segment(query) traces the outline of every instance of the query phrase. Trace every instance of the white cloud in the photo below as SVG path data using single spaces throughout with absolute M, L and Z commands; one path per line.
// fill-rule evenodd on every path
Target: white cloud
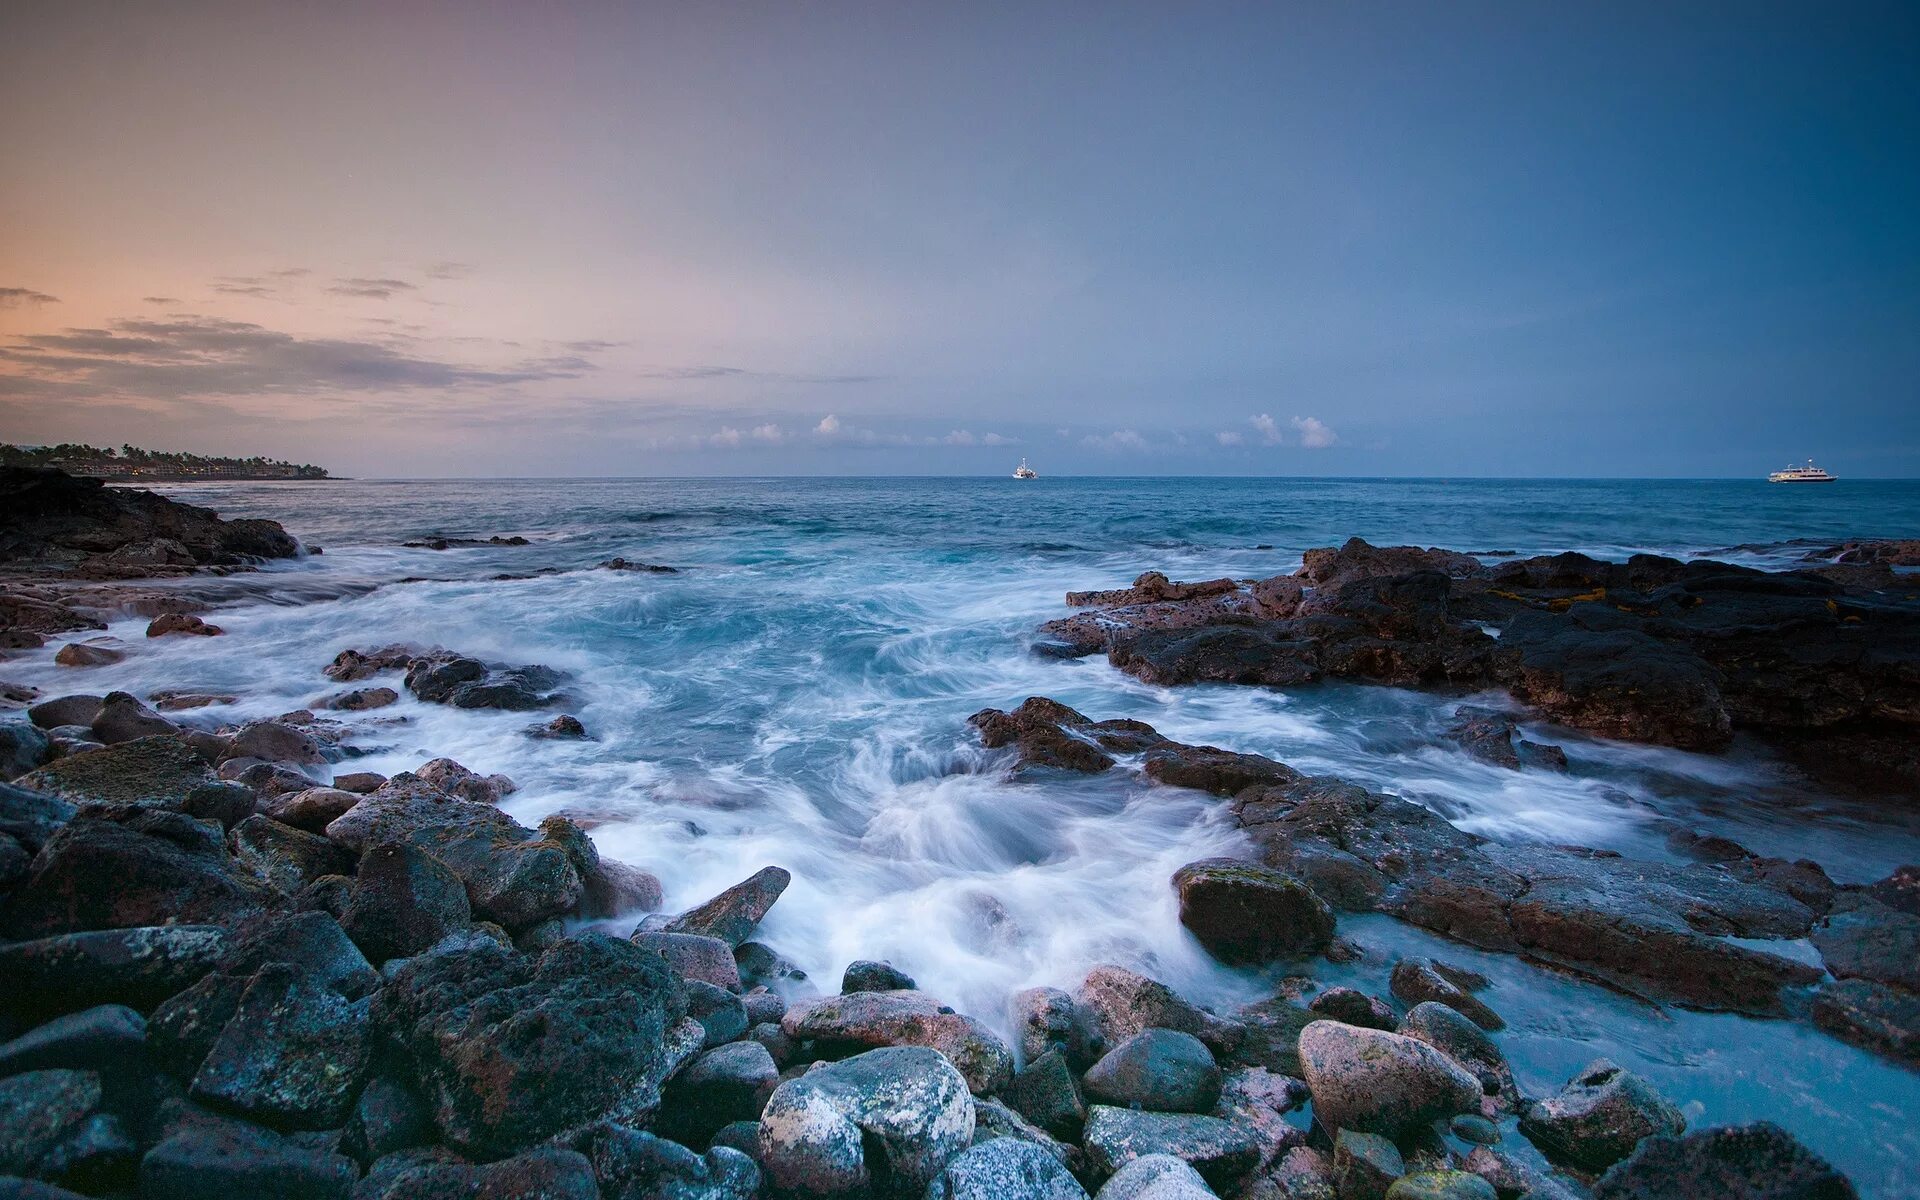
M 1243 445 L 1245 440 L 1242 434 L 1237 431 L 1221 431 L 1215 435 L 1218 442 L 1221 446 L 1238 446 Z
M 955 430 L 948 434 L 944 440 L 946 444 L 953 446 L 972 446 L 977 444 L 977 440 L 971 432 L 966 430 Z
M 1300 443 L 1304 448 L 1313 449 L 1325 448 L 1334 445 L 1338 440 L 1336 433 L 1317 418 L 1294 416 L 1290 423 L 1300 436 Z
M 840 430 L 841 424 L 837 416 L 830 414 L 824 417 L 815 428 L 814 432 L 820 435 L 829 436 L 837 434 Z
M 988 446 L 1008 446 L 1020 444 L 1019 439 L 1006 437 L 997 433 L 988 432 L 981 439 L 981 444 Z
M 1149 446 L 1145 438 L 1138 432 L 1130 429 L 1122 429 L 1103 436 L 1090 434 L 1081 439 L 1084 445 L 1111 453 L 1131 452 L 1136 453 L 1148 451 Z
M 785 434 L 777 424 L 768 423 L 756 427 L 751 431 L 750 436 L 758 441 L 769 443 L 781 443 L 785 438 Z
M 1257 432 L 1262 443 L 1268 445 L 1278 445 L 1282 443 L 1283 437 L 1277 422 L 1268 414 L 1262 413 L 1250 418 L 1249 422 Z
M 730 448 L 739 446 L 742 438 L 741 432 L 737 429 L 730 427 L 723 427 L 720 431 L 712 435 L 708 440 L 712 446 Z

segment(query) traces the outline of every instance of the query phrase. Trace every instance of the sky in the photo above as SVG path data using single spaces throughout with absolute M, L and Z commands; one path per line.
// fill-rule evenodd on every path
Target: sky
M 288 458 L 363 477 L 1005 473 L 1023 456 L 1045 474 L 1754 476 L 1810 455 L 1845 478 L 1920 474 L 1920 4 L 963 3 L 123 4 L 13 0 L 0 7 L 0 442 L 70 441 Z

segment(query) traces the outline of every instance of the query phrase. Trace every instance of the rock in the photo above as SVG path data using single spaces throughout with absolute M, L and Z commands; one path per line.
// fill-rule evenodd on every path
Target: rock
M 323 834 L 326 826 L 353 807 L 360 797 L 353 792 L 335 787 L 311 787 L 298 792 L 280 794 L 259 803 L 258 810 L 266 816 L 285 825 L 312 833 Z
M 340 925 L 371 962 L 376 964 L 420 954 L 473 921 L 465 888 L 457 876 L 434 855 L 408 844 L 386 844 L 373 847 L 362 857 Z
M 218 636 L 225 632 L 221 627 L 207 623 L 196 615 L 185 613 L 163 613 L 151 622 L 146 631 L 146 637 L 155 638 L 173 634 L 181 634 L 199 636 Z
M 257 814 L 241 822 L 228 834 L 228 844 L 236 862 L 249 870 L 263 882 L 289 896 L 296 895 L 314 880 L 327 875 L 343 875 L 353 870 L 353 858 L 320 835 L 304 831 Z
M 971 716 L 967 722 L 979 731 L 982 744 L 990 750 L 1014 745 L 1018 750 L 1015 769 L 1052 768 L 1089 773 L 1103 772 L 1115 764 L 1108 751 L 1134 752 L 1161 740 L 1150 728 L 1133 721 L 1095 722 L 1074 710 L 1043 697 L 1030 697 L 1010 713 L 988 708 Z
M 104 745 L 113 745 L 151 736 L 180 737 L 182 730 L 144 705 L 134 696 L 125 692 L 113 692 L 104 698 L 97 713 L 89 724 L 94 738 Z
M 1077 1149 L 1054 1138 L 999 1100 L 988 1098 L 975 1098 L 975 1127 L 973 1144 L 977 1146 L 996 1139 L 1007 1139 L 1035 1147 L 1071 1170 L 1083 1166 L 1082 1157 Z
M 386 1075 L 375 1075 L 363 1088 L 341 1135 L 341 1150 L 365 1166 L 392 1153 L 428 1144 L 434 1135 L 431 1116 L 423 1099 L 403 1082 Z
M 595 856 L 593 869 L 583 873 L 585 891 L 581 905 L 582 916 L 603 919 L 622 917 L 637 912 L 652 912 L 660 907 L 664 897 L 663 887 L 657 877 L 648 872 L 624 863 Z
M 1096 1177 L 1108 1176 L 1137 1158 L 1164 1153 L 1185 1161 L 1213 1186 L 1222 1187 L 1251 1170 L 1260 1161 L 1261 1141 L 1251 1130 L 1221 1119 L 1199 1115 L 1143 1112 L 1101 1105 L 1091 1105 L 1083 1139 L 1089 1166 Z
M 445 795 L 485 805 L 497 804 L 510 789 L 504 790 L 490 777 L 482 776 L 450 758 L 441 757 L 425 763 L 412 774 L 429 786 Z
M 1192 1035 L 1165 1029 L 1147 1029 L 1115 1046 L 1086 1072 L 1081 1084 L 1090 1100 L 1123 1108 L 1134 1107 L 1163 1112 L 1209 1112 L 1220 1098 L 1222 1073 L 1204 1044 Z
M 382 1200 L 519 1200 L 524 1197 L 537 1197 L 543 1200 L 599 1200 L 600 1190 L 588 1158 L 569 1149 L 547 1146 L 482 1166 L 459 1163 L 431 1163 L 415 1166 L 396 1175 L 381 1194 Z
M 40 702 L 27 709 L 28 718 L 37 728 L 51 729 L 63 726 L 91 726 L 103 703 L 104 697 L 85 694 L 71 694 Z
M 156 1007 L 149 1023 L 148 1048 L 156 1066 L 190 1082 L 237 1011 L 251 975 L 216 972 L 207 975 Z
M 0 976 L 14 985 L 0 992 L 0 1010 L 20 1020 L 34 1021 L 101 1004 L 122 1004 L 144 1011 L 196 981 L 212 969 L 226 948 L 226 931 L 214 926 L 171 925 L 64 935 L 0 945 Z
M 414 658 L 408 666 L 404 685 L 420 700 L 469 709 L 488 708 L 515 711 L 528 711 L 550 706 L 560 699 L 554 690 L 562 679 L 560 673 L 548 667 L 490 664 L 465 656 L 436 655 Z
M 387 777 L 373 772 L 351 772 L 334 776 L 333 788 L 356 795 L 366 795 L 376 791 L 388 781 Z
M 1166 1028 L 1195 1035 L 1217 1054 L 1232 1049 L 1241 1033 L 1238 1027 L 1184 1001 L 1163 984 L 1116 965 L 1104 964 L 1089 970 L 1076 995 L 1076 1002 L 1089 1016 L 1096 1035 L 1104 1045 L 1112 1046 L 1148 1028 Z
M 1015 1030 L 1022 1059 L 1032 1063 L 1050 1050 L 1059 1050 L 1074 1071 L 1083 1071 L 1098 1058 L 1097 1036 L 1091 1027 L 1091 1019 L 1070 993 L 1055 988 L 1037 987 L 1015 993 L 1009 1001 L 1009 1015 Z
M 1401 1021 L 1397 1032 L 1430 1045 L 1477 1076 L 1486 1094 L 1502 1097 L 1509 1102 L 1517 1100 L 1517 1090 L 1507 1061 L 1495 1042 L 1478 1026 L 1453 1007 L 1433 1001 L 1426 1001 L 1414 1006 Z
M 61 1016 L 36 1027 L 0 1046 L 0 1076 L 52 1069 L 81 1070 L 110 1073 L 137 1061 L 145 1049 L 147 1022 L 139 1013 L 123 1005 L 108 1004 Z
M 322 672 L 337 682 L 352 682 L 367 678 L 385 671 L 405 669 L 414 660 L 415 652 L 412 647 L 396 644 L 365 652 L 352 649 L 342 650 Z
M 1344 987 L 1332 987 L 1317 995 L 1307 1006 L 1309 1011 L 1326 1018 L 1361 1027 L 1393 1031 L 1397 1023 L 1393 1010 L 1382 1001 L 1355 989 Z
M 270 1196 L 287 1200 L 347 1200 L 357 1175 L 353 1162 L 342 1155 L 302 1147 L 267 1130 L 237 1121 L 207 1121 L 188 1124 L 165 1138 L 143 1157 L 138 1173 L 142 1200 L 204 1200 L 210 1196 L 241 1197 Z
M 373 687 L 353 689 L 328 695 L 315 702 L 314 707 L 327 710 L 356 712 L 372 710 L 389 706 L 398 702 L 399 694 L 396 690 L 386 687 Z
M 1920 994 L 1860 979 L 1846 979 L 1821 985 L 1815 993 L 1810 1014 L 1815 1025 L 1842 1039 L 1900 1061 L 1920 1064 Z
M 218 826 L 172 811 L 92 807 L 85 809 L 55 835 L 35 858 L 28 877 L 16 892 L 4 917 L 11 936 L 27 940 L 63 933 L 156 925 L 170 920 L 192 924 L 230 922 L 265 909 L 275 900 L 270 889 L 238 871 L 224 850 Z
M 289 724 L 278 721 L 260 721 L 247 724 L 233 736 L 228 758 L 252 758 L 267 762 L 288 764 L 300 767 L 318 767 L 326 765 L 327 759 L 319 743 L 309 734 Z
M 392 778 L 326 827 L 326 837 L 358 854 L 381 843 L 409 843 L 434 855 L 463 880 L 474 911 L 513 932 L 574 910 L 585 890 L 566 847 L 525 828 L 491 805 L 450 797 L 410 772 Z
M 316 779 L 305 769 L 282 763 L 271 763 L 253 759 L 231 759 L 222 762 L 216 770 L 220 778 L 240 784 L 252 790 L 258 801 L 267 801 L 279 795 L 299 792 L 315 787 Z
M 234 1014 L 193 1077 L 190 1094 L 196 1099 L 221 1104 L 272 1124 L 311 1129 L 337 1127 L 345 1121 L 368 1067 L 370 1052 L 366 1004 L 351 1004 L 295 967 L 276 963 L 261 967 L 247 987 Z
M 1579 1200 L 1579 1194 L 1556 1177 L 1547 1175 L 1524 1162 L 1485 1146 L 1476 1146 L 1460 1164 L 1462 1168 L 1480 1176 L 1493 1186 L 1496 1194 L 1504 1200 L 1520 1197 L 1529 1197 L 1533 1200 Z
M 752 1158 L 730 1146 L 715 1145 L 704 1157 L 668 1139 L 604 1121 L 572 1139 L 572 1144 L 589 1158 L 602 1196 L 620 1200 L 750 1200 L 761 1192 L 762 1174 Z
M 892 1047 L 871 1051 L 815 1070 L 777 1086 L 761 1117 L 761 1163 L 773 1188 L 818 1197 L 873 1189 L 875 1195 L 900 1199 L 919 1196 L 953 1157 L 966 1147 L 974 1131 L 973 1104 L 964 1078 L 944 1057 L 925 1047 Z
M 1604 1059 L 1597 1059 L 1581 1071 L 1557 1096 L 1527 1104 L 1521 1115 L 1520 1131 L 1554 1161 L 1597 1173 L 1629 1156 L 1643 1138 L 1656 1135 L 1679 1136 L 1687 1127 L 1683 1114 L 1640 1077 Z
M 294 557 L 300 548 L 277 522 L 261 520 L 221 520 L 215 512 L 130 487 L 106 487 L 100 479 L 72 476 L 55 468 L 7 467 L 0 474 L 0 559 L 22 563 L 80 565 L 94 557 L 147 548 L 161 541 L 177 549 L 189 565 L 239 565 L 251 559 Z
M 1312 1094 L 1316 1118 L 1329 1130 L 1353 1129 L 1397 1139 L 1420 1129 L 1435 1119 L 1478 1110 L 1482 1089 L 1477 1078 L 1433 1047 L 1409 1037 L 1327 1021 L 1313 1021 L 1300 1033 L 1299 1050 L 1303 1075 Z
M 735 948 L 749 939 L 770 908 L 791 882 L 791 873 L 777 866 L 768 866 L 744 881 L 729 888 L 704 904 L 675 918 L 666 925 L 666 932 L 698 935 L 720 939 Z
M 634 944 L 644 947 L 659 955 L 677 973 L 690 980 L 696 980 L 734 992 L 742 991 L 743 985 L 731 948 L 721 939 L 685 933 L 650 932 L 636 932 L 631 939 Z
M 810 1040 L 832 1052 L 875 1047 L 925 1046 L 936 1050 L 954 1064 L 975 1094 L 987 1095 L 999 1090 L 1012 1075 L 1013 1057 L 1009 1048 L 983 1024 L 915 991 L 874 993 L 864 992 L 823 998 L 795 1006 L 782 1018 L 781 1029 L 791 1038 Z
M 683 980 L 687 1001 L 687 1014 L 701 1025 L 704 1032 L 704 1045 L 711 1047 L 733 1041 L 745 1035 L 750 1025 L 742 998 L 724 988 L 696 980 Z
M 29 722 L 17 721 L 0 722 L 0 780 L 12 780 L 29 772 L 47 762 L 51 755 L 52 749 L 47 735 Z
M 413 1078 L 445 1140 L 466 1152 L 492 1156 L 513 1153 L 554 1134 L 599 1118 L 645 1120 L 658 1104 L 659 1090 L 680 1060 L 668 1042 L 669 1028 L 684 1019 L 684 1000 L 666 966 L 657 956 L 626 942 L 591 934 L 559 943 L 535 959 L 486 943 L 409 959 L 375 997 L 373 1018 L 384 1039 L 410 1056 Z
M 779 1071 L 769 1051 L 757 1041 L 740 1041 L 707 1050 L 677 1075 L 667 1088 L 663 1116 L 670 1130 L 692 1144 L 704 1144 L 723 1126 L 736 1121 L 757 1121 L 779 1081 Z
M 1086 1200 L 1086 1192 L 1058 1159 L 1034 1144 L 1003 1137 L 979 1143 L 949 1160 L 927 1189 L 928 1200 Z
M 1290 768 L 1262 756 L 1237 753 L 1209 746 L 1190 746 L 1177 743 L 1169 743 L 1147 752 L 1143 760 L 1143 772 L 1160 783 L 1206 791 L 1218 796 L 1231 796 L 1249 787 L 1292 783 L 1301 777 Z
M 525 731 L 526 736 L 539 740 L 584 740 L 589 738 L 589 734 L 580 720 L 572 715 L 562 714 L 543 724 L 538 724 L 527 727 Z
M 1593 631 L 1547 614 L 1529 614 L 1516 618 L 1503 630 L 1498 653 L 1506 663 L 1513 692 L 1563 723 L 1606 736 L 1671 745 L 1684 749 L 1713 750 L 1723 748 L 1731 738 L 1731 720 L 1717 683 L 1717 673 L 1707 661 L 1687 647 L 1666 642 L 1633 628 Z
M 1828 970 L 1837 978 L 1858 978 L 1920 992 L 1920 915 L 1886 905 L 1869 895 L 1851 893 L 1837 901 L 1825 920 L 1814 928 L 1810 938 L 1821 953 Z
M 735 948 L 734 957 L 744 986 L 778 986 L 787 987 L 805 985 L 804 990 L 813 991 L 806 972 L 764 943 L 749 942 Z
M 1471 1114 L 1462 1114 L 1454 1117 L 1449 1123 L 1449 1129 L 1452 1134 L 1462 1140 L 1479 1145 L 1495 1145 L 1502 1139 L 1499 1127 L 1487 1118 Z
M 238 698 L 235 694 L 222 693 L 163 691 L 150 694 L 149 698 L 158 712 L 171 712 L 186 711 L 235 703 Z
M 1383 1200 L 1393 1182 L 1406 1173 L 1406 1166 L 1398 1149 L 1390 1139 L 1377 1135 L 1343 1128 L 1335 1135 L 1332 1158 L 1335 1187 L 1340 1200 Z
M 1096 1200 L 1209 1200 L 1214 1194 L 1197 1171 L 1180 1158 L 1167 1154 L 1150 1154 L 1134 1158 L 1116 1171 L 1096 1193 Z
M 1594 1200 L 1766 1200 L 1854 1200 L 1856 1193 L 1847 1178 L 1771 1122 L 1757 1122 L 1749 1125 L 1699 1130 L 1684 1136 L 1658 1135 L 1647 1138 L 1633 1156 L 1609 1169 L 1593 1189 Z
M 257 919 L 238 927 L 219 963 L 218 970 L 247 977 L 268 963 L 281 963 L 296 967 L 315 981 L 352 1001 L 369 993 L 381 984 L 379 975 L 332 915 L 323 911 L 301 911 Z
M 1392 994 L 1411 1006 L 1431 1000 L 1452 1007 L 1486 1030 L 1497 1031 L 1505 1028 L 1505 1021 L 1482 1002 L 1441 975 L 1430 960 L 1414 957 L 1401 960 L 1394 965 L 1390 980 Z
M 252 813 L 256 799 L 246 788 L 219 780 L 196 753 L 174 736 L 144 736 L 115 745 L 71 754 L 20 778 L 19 785 L 81 805 L 99 805 L 119 808 L 164 810 L 217 821 L 224 825 L 234 824 Z
M 0 1079 L 0 1174 L 40 1177 L 51 1175 L 49 1160 L 58 1156 L 62 1144 L 82 1133 L 88 1119 L 96 1113 L 102 1102 L 102 1080 L 97 1072 L 68 1070 L 35 1070 Z
M 1228 963 L 1260 963 L 1317 953 L 1327 948 L 1335 929 L 1332 909 L 1306 885 L 1286 873 L 1252 863 L 1226 859 L 1211 859 L 1185 865 L 1173 877 L 1173 885 L 1180 895 L 1180 920 L 1216 958 Z
M 895 968 L 889 963 L 864 960 L 857 960 L 848 966 L 843 974 L 841 989 L 842 994 L 858 992 L 912 991 L 917 989 L 917 985 L 911 977 Z
M 1385 1195 L 1388 1200 L 1498 1200 L 1493 1187 L 1478 1175 L 1456 1170 L 1421 1171 L 1407 1175 L 1394 1182 Z
M 1052 1047 L 1031 1060 L 1004 1087 L 1001 1094 L 1009 1105 L 1028 1121 L 1054 1138 L 1077 1142 L 1088 1112 L 1078 1084 L 1061 1050 Z
M 125 657 L 125 651 L 109 645 L 86 642 L 68 642 L 55 654 L 54 661 L 57 665 L 78 668 L 103 666 L 121 662 Z

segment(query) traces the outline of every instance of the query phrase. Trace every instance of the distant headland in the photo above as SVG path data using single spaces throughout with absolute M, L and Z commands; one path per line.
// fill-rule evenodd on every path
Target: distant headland
M 99 448 L 83 444 L 66 443 L 49 446 L 19 446 L 0 443 L 0 466 L 55 467 L 71 475 L 113 480 L 160 481 L 218 479 L 249 480 L 329 480 L 328 470 L 309 464 L 297 464 L 261 457 L 237 458 L 205 456 L 181 452 L 151 451 L 126 444 L 117 449 Z

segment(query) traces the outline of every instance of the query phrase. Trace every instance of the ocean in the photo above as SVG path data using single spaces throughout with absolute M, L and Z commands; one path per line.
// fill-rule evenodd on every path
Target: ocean
M 1004 1027 L 1007 994 L 1036 983 L 1072 987 L 1091 964 L 1121 961 L 1221 1009 L 1270 993 L 1274 975 L 1216 965 L 1180 927 L 1168 877 L 1186 861 L 1243 850 L 1219 800 L 1150 784 L 1135 773 L 1012 781 L 965 723 L 971 713 L 1045 694 L 1097 718 L 1135 717 L 1178 739 L 1253 752 L 1406 796 L 1487 837 L 1574 843 L 1663 859 L 1674 827 L 1724 834 L 1761 853 L 1817 860 L 1839 881 L 1865 882 L 1920 858 L 1920 805 L 1823 792 L 1752 744 L 1713 757 L 1535 729 L 1568 751 L 1569 773 L 1491 768 L 1439 738 L 1460 698 L 1338 683 L 1291 690 L 1150 687 L 1094 659 L 1061 662 L 1028 652 L 1035 625 L 1062 614 L 1066 590 L 1122 586 L 1149 568 L 1185 579 L 1289 573 L 1307 548 L 1362 538 L 1504 555 L 1576 550 L 1615 559 L 1640 550 L 1779 567 L 1839 539 L 1920 534 L 1920 481 L 1850 481 L 1809 487 L 1740 481 L 830 478 L 179 484 L 157 490 L 235 516 L 271 517 L 325 552 L 224 582 L 236 602 L 213 618 L 228 636 L 146 641 L 132 619 L 113 628 L 137 649 L 124 663 L 85 672 L 85 689 L 233 691 L 238 702 L 189 715 L 212 722 L 274 716 L 336 688 L 320 671 L 340 649 L 406 642 L 561 668 L 590 742 L 535 741 L 522 736 L 529 714 L 453 710 L 412 701 L 364 715 L 351 768 L 393 773 L 442 754 L 521 785 L 505 806 L 527 824 L 559 811 L 588 823 L 601 853 L 659 874 L 670 910 L 690 906 L 770 863 L 795 874 L 760 935 L 830 991 L 854 958 L 888 959 L 953 1006 Z M 1387 963 L 1403 953 L 1434 953 L 1492 976 L 1487 999 L 1512 1026 L 1500 1039 L 1525 1093 L 1552 1093 L 1589 1060 L 1604 1055 L 1645 1075 L 1697 1124 L 1774 1119 L 1847 1171 L 1867 1195 L 1904 1195 L 1902 1165 L 1920 1161 L 1920 1077 L 1799 1023 L 1658 1009 L 1577 979 L 1440 940 L 1386 918 L 1345 916 L 1339 928 L 1371 951 L 1359 964 L 1309 966 L 1316 978 L 1385 993 Z M 51 649 L 7 662 L 6 676 L 56 691 L 81 688 L 80 674 L 51 666 Z M 524 535 L 529 545 L 424 550 L 399 544 L 426 536 Z M 677 567 L 675 575 L 586 570 L 613 556 Z

